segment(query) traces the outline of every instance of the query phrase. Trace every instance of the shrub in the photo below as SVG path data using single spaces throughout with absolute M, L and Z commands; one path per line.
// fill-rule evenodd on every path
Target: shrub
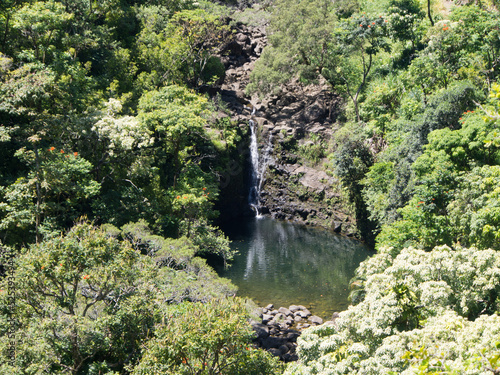
M 170 374 L 175 375 L 196 374 L 269 375 L 281 373 L 281 366 L 277 359 L 266 352 L 252 347 L 251 342 L 253 333 L 247 321 L 247 311 L 243 302 L 237 298 L 224 298 L 203 303 L 187 303 L 167 308 L 165 323 L 158 328 L 155 338 L 148 343 L 144 356 L 133 371 L 133 375 Z
M 484 374 L 484 369 L 498 362 L 498 319 L 500 287 L 500 255 L 497 251 L 459 248 L 452 249 L 444 246 L 435 248 L 430 252 L 409 248 L 403 250 L 399 255 L 395 255 L 390 248 L 384 248 L 376 255 L 362 263 L 357 272 L 359 278 L 365 278 L 365 297 L 363 301 L 341 313 L 335 325 L 323 325 L 306 330 L 298 340 L 299 362 L 289 366 L 285 374 L 369 374 L 412 373 L 422 365 L 435 365 L 445 370 L 448 365 L 459 373 Z M 461 371 L 466 367 L 470 372 Z

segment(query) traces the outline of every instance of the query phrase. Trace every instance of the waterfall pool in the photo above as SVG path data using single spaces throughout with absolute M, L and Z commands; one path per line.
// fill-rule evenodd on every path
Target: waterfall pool
M 232 247 L 239 252 L 230 268 L 217 270 L 220 276 L 228 278 L 239 288 L 238 296 L 252 298 L 260 307 L 271 303 L 277 308 L 281 306 L 287 307 L 292 304 L 303 305 L 309 308 L 312 313 L 329 320 L 333 312 L 345 310 L 348 306 L 349 282 L 360 262 L 373 253 L 363 244 L 358 241 L 337 235 L 329 231 L 276 220 L 264 217 L 249 218 L 221 226 L 232 241 Z

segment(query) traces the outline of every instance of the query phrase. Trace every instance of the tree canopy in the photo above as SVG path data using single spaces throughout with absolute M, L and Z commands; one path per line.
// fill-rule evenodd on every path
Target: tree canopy
M 227 266 L 235 256 L 228 239 L 216 225 L 217 205 L 224 197 L 222 176 L 233 159 L 245 163 L 238 150 L 247 135 L 217 98 L 228 61 L 223 54 L 233 37 L 234 15 L 266 14 L 268 44 L 254 66 L 246 93 L 277 96 L 286 84 L 321 84 L 342 102 L 324 134 L 307 135 L 312 142 L 296 145 L 298 163 L 312 162 L 340 181 L 342 198 L 364 240 L 375 245 L 377 253 L 361 265 L 352 284 L 352 305 L 335 323 L 306 330 L 299 340 L 299 361 L 288 366 L 286 374 L 498 373 L 500 355 L 498 338 L 500 218 L 500 20 L 497 0 L 467 1 L 367 0 L 263 0 L 218 2 L 181 0 L 3 0 L 0 5 L 0 244 L 2 257 L 0 264 L 0 372 L 27 374 L 277 374 L 283 369 L 276 359 L 250 345 L 252 335 L 247 323 L 249 302 L 232 297 L 235 287 L 217 275 L 204 258 L 213 257 Z M 17 344 L 15 357 L 10 356 L 12 339 Z

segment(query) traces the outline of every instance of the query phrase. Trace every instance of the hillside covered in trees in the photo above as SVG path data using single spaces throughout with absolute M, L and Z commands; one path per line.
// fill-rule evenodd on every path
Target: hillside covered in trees
M 470 374 L 497 373 L 499 368 L 498 322 L 500 282 L 498 250 L 500 246 L 499 215 L 499 130 L 500 88 L 498 84 L 500 41 L 499 13 L 494 3 L 423 2 L 406 0 L 371 2 L 286 1 L 276 1 L 269 28 L 269 45 L 256 65 L 248 90 L 266 93 L 297 77 L 304 83 L 324 80 L 346 101 L 340 128 L 329 141 L 324 167 L 340 178 L 354 208 L 359 229 L 367 240 L 375 239 L 377 254 L 361 264 L 353 281 L 352 306 L 332 324 L 309 329 L 299 339 L 299 361 L 289 366 L 285 374 L 425 374 L 429 373 Z
M 497 374 L 500 370 L 500 129 L 500 18 L 498 1 L 396 0 L 291 0 L 223 2 L 171 0 L 41 1 L 5 0 L 0 5 L 0 243 L 2 247 L 0 290 L 0 372 L 7 374 L 279 374 Z M 290 152 L 304 165 L 313 165 L 340 182 L 341 202 L 352 215 L 360 235 L 378 251 L 360 266 L 352 285 L 352 305 L 331 324 L 307 329 L 298 340 L 299 360 L 286 366 L 268 353 L 253 347 L 249 316 L 252 303 L 232 297 L 237 289 L 207 266 L 207 257 L 229 264 L 234 255 L 227 239 L 215 223 L 224 194 L 220 179 L 230 164 L 245 165 L 248 131 L 236 123 L 219 93 L 228 65 L 224 55 L 235 38 L 235 27 L 242 23 L 266 25 L 267 44 L 253 68 L 245 94 L 261 98 L 281 96 L 285 85 L 324 85 L 340 102 L 329 137 L 320 133 L 301 135 L 308 143 L 283 134 L 280 152 Z

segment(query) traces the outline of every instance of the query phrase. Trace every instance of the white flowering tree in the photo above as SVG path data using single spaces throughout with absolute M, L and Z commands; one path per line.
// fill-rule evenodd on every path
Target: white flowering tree
M 93 126 L 92 130 L 97 133 L 100 140 L 107 143 L 108 151 L 112 157 L 118 151 L 126 152 L 137 148 L 141 148 L 152 144 L 154 140 L 147 128 L 143 125 L 134 116 L 118 116 L 122 110 L 122 105 L 119 100 L 112 98 L 105 104 L 106 110 L 101 119 Z
M 500 254 L 496 251 L 459 248 L 454 249 L 444 246 L 434 248 L 430 253 L 409 247 L 394 257 L 390 248 L 384 248 L 378 254 L 364 262 L 357 272 L 365 277 L 364 287 L 366 294 L 363 301 L 341 313 L 334 325 L 323 325 L 305 331 L 298 341 L 299 362 L 289 366 L 285 374 L 371 374 L 430 373 L 437 369 L 446 373 L 484 374 L 497 366 L 498 354 L 498 316 L 493 314 L 499 310 L 498 301 L 500 290 Z

